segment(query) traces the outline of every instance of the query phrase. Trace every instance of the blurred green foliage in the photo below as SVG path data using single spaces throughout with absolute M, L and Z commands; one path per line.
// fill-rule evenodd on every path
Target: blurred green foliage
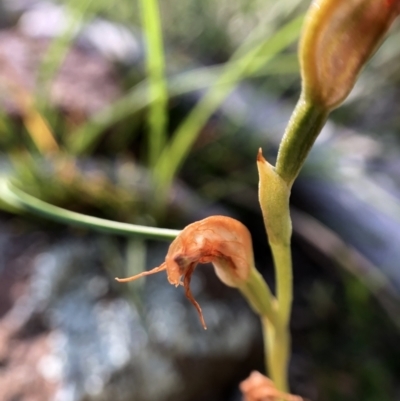
M 3 138 L 12 138 L 19 130 L 19 141 L 12 143 L 6 142 L 3 150 L 12 156 L 18 173 L 18 164 L 32 164 L 31 154 L 44 157 L 51 163 L 58 164 L 66 156 L 71 158 L 83 154 L 87 157 L 106 150 L 107 157 L 130 158 L 133 152 L 137 164 L 148 167 L 150 179 L 156 195 L 148 205 L 147 212 L 161 218 L 166 209 L 169 190 L 176 175 L 188 156 L 193 145 L 209 119 L 238 85 L 252 76 L 291 75 L 297 71 L 297 65 L 293 45 L 299 33 L 301 20 L 299 1 L 290 1 L 284 6 L 268 2 L 262 3 L 262 9 L 270 9 L 268 13 L 259 9 L 261 1 L 250 5 L 243 2 L 214 4 L 208 1 L 202 2 L 191 1 L 179 6 L 163 3 L 160 17 L 157 2 L 146 1 L 124 13 L 127 6 L 123 1 L 115 9 L 104 2 L 70 0 L 65 2 L 67 21 L 64 31 L 52 40 L 42 58 L 37 73 L 36 89 L 32 94 L 24 87 L 9 88 L 21 110 L 23 123 L 16 127 L 4 113 L 2 117 Z M 53 83 L 73 43 L 79 27 L 97 17 L 110 18 L 131 28 L 142 28 L 145 50 L 141 68 L 136 65 L 129 68 L 144 71 L 131 83 L 129 73 L 121 76 L 125 94 L 102 110 L 77 123 L 51 103 L 51 91 Z M 46 185 L 42 185 L 40 163 L 30 167 L 30 185 L 23 183 L 28 175 L 19 175 L 21 185 L 43 198 L 60 205 L 77 206 L 71 197 L 77 188 L 60 190 L 63 183 L 59 176 L 49 182 L 46 174 Z M 196 106 L 173 127 L 168 125 L 169 105 L 173 98 L 199 89 L 206 90 Z M 207 61 L 221 61 L 218 65 L 210 67 L 193 67 L 198 53 L 201 60 L 201 45 L 208 42 Z M 244 32 L 241 37 L 233 37 L 225 27 L 232 25 Z M 201 30 L 192 37 L 194 31 L 186 29 L 188 24 L 201 24 Z M 132 200 L 123 204 L 127 207 L 131 204 L 134 215 L 142 214 L 143 210 L 135 210 L 137 204 Z M 108 198 L 98 190 L 99 201 L 93 212 L 106 205 L 100 200 Z M 198 50 L 188 52 L 187 46 L 191 46 L 196 41 Z M 35 191 L 31 185 L 34 174 L 38 177 Z M 185 56 L 182 60 L 171 57 L 170 53 Z M 58 196 L 50 196 L 52 184 Z M 140 10 L 139 14 L 133 13 L 133 9 Z M 184 44 L 183 31 L 187 32 Z M 118 210 L 111 206 L 108 210 Z M 173 24 L 179 18 L 180 22 Z

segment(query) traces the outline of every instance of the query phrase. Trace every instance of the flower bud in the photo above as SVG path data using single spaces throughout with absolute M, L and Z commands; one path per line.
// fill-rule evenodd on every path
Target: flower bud
M 303 83 L 303 95 L 306 100 L 310 100 L 315 104 L 319 104 L 327 109 L 333 109 L 343 102 L 353 87 L 359 72 L 377 48 L 394 20 L 400 12 L 400 0 L 314 0 L 306 17 L 301 40 L 299 53 Z
M 278 390 L 272 380 L 267 377 L 256 371 L 253 371 L 249 377 L 245 381 L 241 382 L 240 387 L 244 397 L 242 401 L 263 401 L 267 400 L 274 401 L 282 400 L 289 401 L 303 401 L 303 398 L 298 396 L 282 392 Z
M 177 286 L 182 284 L 185 288 L 185 295 L 191 301 L 198 311 L 203 327 L 206 327 L 200 306 L 194 298 L 190 290 L 190 283 L 191 277 L 198 263 L 212 263 L 217 275 L 224 284 L 231 287 L 241 287 L 249 277 L 251 269 L 254 265 L 251 236 L 246 227 L 238 221 L 229 217 L 221 216 L 213 216 L 193 223 L 183 229 L 170 246 L 164 262 L 159 267 L 125 279 L 115 279 L 120 282 L 132 281 L 142 277 L 166 270 L 169 283 Z

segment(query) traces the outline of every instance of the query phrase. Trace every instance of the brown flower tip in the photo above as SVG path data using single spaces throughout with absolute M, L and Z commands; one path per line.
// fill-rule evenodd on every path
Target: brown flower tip
M 257 162 L 264 162 L 266 161 L 264 157 L 263 158 L 262 150 L 261 146 L 258 151 L 257 158 Z
M 190 289 L 190 283 L 191 277 L 198 263 L 212 263 L 217 275 L 224 284 L 233 287 L 241 286 L 247 280 L 251 268 L 254 264 L 251 236 L 246 227 L 237 220 L 224 216 L 212 216 L 191 224 L 184 228 L 170 246 L 164 263 L 153 269 L 125 279 L 115 278 L 120 282 L 129 282 L 139 278 L 166 270 L 169 283 L 176 286 L 183 285 L 185 289 L 185 295 L 196 308 L 203 326 L 206 330 L 206 326 L 200 306 L 194 298 Z
M 243 394 L 243 401 L 276 401 L 280 400 L 291 401 L 305 401 L 301 397 L 294 395 L 282 392 L 277 390 L 273 382 L 268 378 L 257 371 L 253 371 L 247 379 L 240 383 L 240 389 Z

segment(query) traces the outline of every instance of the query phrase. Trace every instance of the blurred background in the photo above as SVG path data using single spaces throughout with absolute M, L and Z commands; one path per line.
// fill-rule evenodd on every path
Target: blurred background
M 181 290 L 168 285 L 164 273 L 127 285 L 115 283 L 114 277 L 131 275 L 162 263 L 169 243 L 79 227 L 67 216 L 62 224 L 47 204 L 114 221 L 177 229 L 212 214 L 232 215 L 243 222 L 251 230 L 258 268 L 273 287 L 273 270 L 257 199 L 257 175 L 255 159 L 259 146 L 271 164 L 300 90 L 296 45 L 308 0 L 160 0 L 160 13 L 151 0 L 67 0 L 63 1 L 1 0 L 0 5 L 0 314 L 0 401 L 240 401 L 238 385 L 254 368 L 263 372 L 263 348 L 259 323 L 237 291 L 222 286 L 209 266 L 198 267 L 192 281 L 192 290 L 203 309 L 208 331 L 202 329 L 196 312 Z M 292 321 L 293 353 L 290 369 L 292 392 L 312 400 L 400 401 L 400 117 L 399 31 L 397 27 L 370 62 L 345 104 L 331 115 L 292 191 L 293 241 L 295 296 Z M 38 206 L 27 194 L 46 202 Z

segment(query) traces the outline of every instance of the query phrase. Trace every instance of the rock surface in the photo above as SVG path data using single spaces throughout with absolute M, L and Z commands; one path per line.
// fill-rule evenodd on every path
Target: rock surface
M 132 287 L 114 282 L 113 277 L 123 274 L 124 264 L 120 247 L 115 240 L 104 236 L 65 235 L 56 239 L 51 233 L 37 231 L 20 236 L 9 234 L 14 230 L 12 221 L 2 233 L 2 243 L 5 251 L 0 272 L 2 316 L 0 320 L 0 400 L 45 401 L 132 400 L 143 401 L 220 399 L 222 393 L 231 385 L 232 377 L 246 372 L 248 356 L 257 342 L 258 330 L 257 320 L 234 290 L 227 289 L 214 277 L 212 267 L 199 268 L 193 278 L 192 289 L 203 309 L 208 328 L 205 332 L 199 323 L 196 311 L 186 299 L 181 288 L 170 286 L 163 275 L 155 276 Z M 158 263 L 165 253 L 165 245 L 152 243 L 148 249 L 149 267 Z

